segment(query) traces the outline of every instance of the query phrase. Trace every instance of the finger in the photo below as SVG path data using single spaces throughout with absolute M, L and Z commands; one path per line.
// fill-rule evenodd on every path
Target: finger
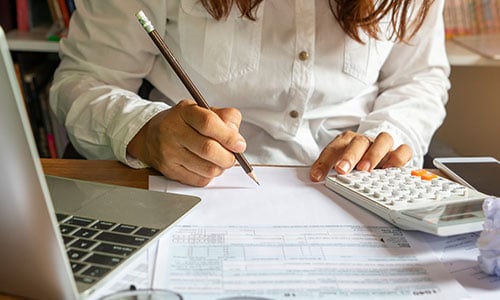
M 235 163 L 235 158 L 234 153 L 223 147 L 220 143 L 215 140 L 207 138 L 201 135 L 199 137 L 191 141 L 186 142 L 187 149 L 197 156 L 222 168 L 226 169 L 233 166 Z
M 360 135 L 356 135 L 349 144 L 346 148 L 343 154 L 335 166 L 335 170 L 340 174 L 345 174 L 350 172 L 353 168 L 359 161 L 370 146 L 371 142 L 367 137 Z
M 234 126 L 226 124 L 215 112 L 201 107 L 193 107 L 193 108 L 181 111 L 181 116 L 185 122 L 191 126 L 202 135 L 214 140 L 220 143 L 221 147 L 225 148 L 233 152 L 244 152 L 246 148 L 246 140 L 240 135 L 238 131 L 234 130 Z M 237 121 L 237 126 L 239 126 L 239 121 Z M 235 118 L 233 118 L 232 123 Z
M 339 158 L 342 154 L 346 146 L 349 144 L 356 134 L 351 131 L 346 131 L 339 135 L 323 149 L 318 158 L 311 167 L 310 174 L 310 179 L 314 182 L 318 182 L 323 180 L 337 162 Z
M 404 144 L 403 144 L 388 154 L 387 160 L 382 166 L 382 168 L 399 167 L 401 167 L 407 164 L 410 159 L 411 159 L 413 154 L 411 149 L 408 145 Z
M 393 139 L 391 135 L 385 132 L 381 132 L 375 139 L 361 159 L 356 166 L 356 169 L 360 171 L 370 171 L 377 166 L 384 157 L 386 157 L 387 153 L 390 152 L 393 146 Z
M 197 156 L 186 149 L 179 149 L 174 157 L 169 155 L 170 159 L 164 160 L 165 156 L 162 156 L 162 161 L 154 168 L 161 172 L 165 176 L 171 179 L 187 184 L 195 186 L 204 186 L 210 182 L 214 178 L 221 175 L 224 170 L 218 166 Z
M 216 108 L 212 108 L 212 112 L 213 111 L 229 126 L 238 131 L 241 123 L 242 117 L 241 112 L 238 110 L 234 108 L 221 108 L 223 109 Z
M 164 176 L 168 178 L 179 182 L 185 184 L 193 186 L 202 187 L 208 185 L 213 178 L 209 177 L 204 177 L 187 169 L 183 165 L 178 165 L 167 170 L 167 172 L 162 172 L 159 170 Z M 170 171 L 175 170 L 175 173 Z

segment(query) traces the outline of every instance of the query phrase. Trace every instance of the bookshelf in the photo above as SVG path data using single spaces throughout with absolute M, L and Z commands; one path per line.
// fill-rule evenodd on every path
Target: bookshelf
M 46 158 L 54 158 L 61 157 L 67 144 L 67 137 L 64 129 L 57 121 L 48 107 L 48 90 L 53 72 L 59 62 L 58 53 L 59 47 L 58 42 L 47 40 L 47 33 L 50 29 L 49 26 L 39 26 L 31 29 L 25 32 L 14 29 L 10 30 L 6 34 L 9 49 L 16 67 L 18 78 L 31 123 L 34 136 L 40 156 Z
M 49 52 L 54 53 L 58 52 L 59 48 L 58 42 L 52 41 L 47 40 L 46 36 L 49 29 L 48 27 L 38 27 L 33 29 L 29 32 L 20 32 L 16 30 L 12 30 L 6 33 L 6 36 L 8 41 L 9 49 L 12 51 L 41 52 Z
M 58 42 L 47 40 L 46 36 L 49 29 L 48 27 L 38 27 L 29 32 L 19 32 L 16 30 L 11 30 L 6 34 L 10 50 L 13 51 L 40 52 L 50 52 L 57 53 L 59 49 Z M 500 66 L 500 60 L 489 59 L 478 54 L 458 44 L 451 39 L 446 42 L 446 46 L 450 64 L 453 66 Z
M 58 52 L 59 46 L 57 41 L 47 41 L 46 34 L 49 29 L 46 27 L 40 27 L 28 32 L 19 32 L 16 30 L 12 30 L 6 33 L 8 41 L 9 47 L 11 51 L 43 52 Z M 450 64 L 453 66 L 500 66 L 500 60 L 489 59 L 478 54 L 458 44 L 451 39 L 446 42 L 446 46 Z

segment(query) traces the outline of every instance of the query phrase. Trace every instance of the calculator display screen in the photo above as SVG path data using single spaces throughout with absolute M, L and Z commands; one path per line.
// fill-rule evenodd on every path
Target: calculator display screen
M 478 219 L 484 219 L 484 216 L 482 208 L 483 199 L 476 200 L 459 203 L 453 203 L 449 204 L 432 206 L 421 208 L 401 211 L 401 213 L 426 222 L 436 224 L 440 224 L 452 222 L 460 222 L 465 220 L 463 219 L 469 219 L 473 218 Z

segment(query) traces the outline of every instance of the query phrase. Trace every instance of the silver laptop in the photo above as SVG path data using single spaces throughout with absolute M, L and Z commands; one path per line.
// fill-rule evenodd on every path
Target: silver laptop
M 0 293 L 36 299 L 83 299 L 91 296 L 111 278 L 126 267 L 128 263 L 161 236 L 162 232 L 177 221 L 201 200 L 196 197 L 156 192 L 145 190 L 93 183 L 44 175 L 39 158 L 4 33 L 0 27 L 0 137 L 1 141 L 0 150 Z

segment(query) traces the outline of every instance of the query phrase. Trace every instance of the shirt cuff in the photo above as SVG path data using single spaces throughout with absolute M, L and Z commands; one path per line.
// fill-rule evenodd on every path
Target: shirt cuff
M 150 167 L 150 166 L 136 158 L 130 155 L 127 151 L 128 145 L 132 139 L 139 131 L 148 122 L 155 116 L 159 113 L 167 109 L 168 109 L 168 105 L 162 102 L 152 102 L 145 107 L 143 112 L 138 116 L 138 121 L 137 119 L 132 122 L 124 134 L 122 141 L 117 141 L 118 145 L 113 145 L 114 152 L 118 160 L 130 167 L 137 169 Z

